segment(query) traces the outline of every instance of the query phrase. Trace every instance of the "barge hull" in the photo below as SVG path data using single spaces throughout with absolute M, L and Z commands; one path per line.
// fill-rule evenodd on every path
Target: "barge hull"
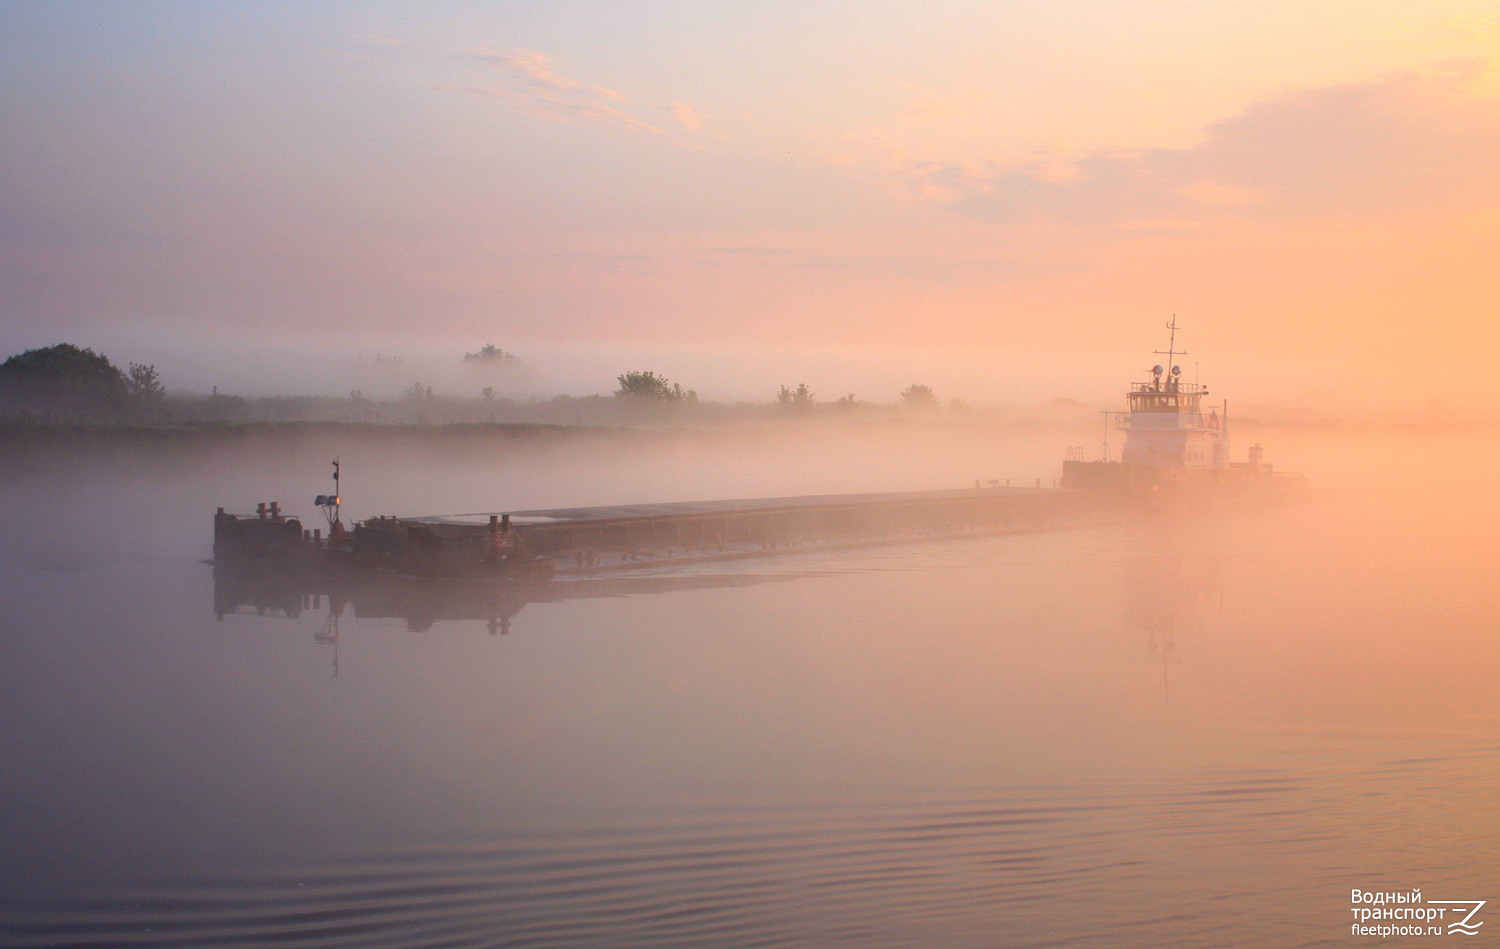
M 585 573 L 639 569 L 663 564 L 731 560 L 808 550 L 825 551 L 972 536 L 1041 530 L 1103 522 L 1110 514 L 1095 492 L 1037 488 L 981 488 L 946 491 L 797 497 L 511 512 L 512 523 L 530 550 L 554 558 L 558 572 Z

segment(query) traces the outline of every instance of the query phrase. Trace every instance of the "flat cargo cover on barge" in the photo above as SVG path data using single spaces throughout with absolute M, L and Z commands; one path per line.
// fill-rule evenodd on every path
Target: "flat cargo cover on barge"
M 967 533 L 1033 529 L 1091 520 L 1099 513 L 1089 493 L 1037 487 L 985 487 L 948 490 L 714 500 L 507 511 L 507 521 L 532 551 L 557 558 L 561 569 L 622 569 L 687 559 L 721 559 L 800 547 L 828 547 L 895 542 Z M 415 523 L 480 525 L 492 512 L 410 518 Z
M 300 519 L 284 516 L 276 503 L 259 505 L 255 516 L 243 517 L 220 511 L 215 518 L 215 561 L 268 562 L 305 570 L 361 568 L 431 576 L 481 576 L 535 579 L 553 572 L 591 572 L 637 569 L 654 565 L 741 558 L 798 549 L 833 549 L 1065 526 L 1099 520 L 1101 504 L 1093 492 L 1040 487 L 980 487 L 969 489 L 676 502 L 405 517 L 380 515 L 357 522 L 347 530 L 337 518 L 338 496 L 319 496 L 327 513 L 331 511 L 329 536 L 303 529 Z
M 438 523 L 462 523 L 477 524 L 495 514 L 509 514 L 514 524 L 523 525 L 554 522 L 615 521 L 624 519 L 716 515 L 843 507 L 912 502 L 948 501 L 980 497 L 989 498 L 1008 495 L 1035 495 L 1039 493 L 1054 493 L 1054 489 L 1028 485 L 1024 487 L 995 487 L 903 492 L 861 493 L 607 505 L 568 508 L 486 512 L 412 517 L 408 520 Z

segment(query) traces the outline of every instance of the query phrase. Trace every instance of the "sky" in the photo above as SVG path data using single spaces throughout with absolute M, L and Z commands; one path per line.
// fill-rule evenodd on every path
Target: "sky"
M 1491 0 L 1264 0 L 1244 3 L 1092 0 L 794 2 L 17 2 L 0 3 L 0 352 L 67 341 L 159 367 L 168 386 L 328 391 L 347 379 L 318 371 L 390 353 L 441 361 L 491 341 L 532 361 L 535 385 L 573 393 L 608 392 L 618 371 L 655 368 L 712 398 L 769 398 L 782 383 L 888 401 L 913 380 L 974 401 L 1074 397 L 1105 404 L 1152 363 L 1175 313 L 1193 372 L 1250 402 L 1373 413 L 1500 412 L 1500 266 L 1500 11 Z

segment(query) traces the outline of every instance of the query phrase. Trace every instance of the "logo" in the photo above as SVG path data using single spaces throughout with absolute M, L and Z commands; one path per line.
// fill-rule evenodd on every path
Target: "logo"
M 1451 907 L 1450 912 L 1454 913 L 1463 912 L 1463 907 L 1471 907 L 1465 915 L 1458 921 L 1449 923 L 1447 929 L 1449 935 L 1460 933 L 1467 935 L 1477 935 L 1479 926 L 1483 926 L 1483 921 L 1477 922 L 1471 922 L 1487 901 L 1429 900 L 1426 905 Z
M 1391 936 L 1410 936 L 1477 935 L 1484 922 L 1476 918 L 1488 900 L 1424 900 L 1421 889 L 1415 888 L 1409 891 L 1364 891 L 1356 888 L 1351 891 L 1352 914 L 1355 920 L 1351 927 L 1351 935 L 1387 938 Z

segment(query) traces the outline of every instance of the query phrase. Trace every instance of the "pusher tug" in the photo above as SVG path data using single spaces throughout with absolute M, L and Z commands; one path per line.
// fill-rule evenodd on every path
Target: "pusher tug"
M 1126 433 L 1122 461 L 1083 461 L 1080 449 L 1070 449 L 1059 486 L 1045 488 L 1040 479 L 1023 483 L 976 482 L 972 489 L 663 503 L 414 517 L 374 516 L 347 528 L 341 519 L 340 465 L 334 460 L 334 493 L 313 500 L 325 515 L 328 530 L 303 528 L 301 520 L 284 515 L 278 502 L 261 503 L 252 517 L 217 511 L 214 524 L 215 565 L 257 565 L 294 573 L 342 573 L 524 580 L 763 556 L 793 551 L 830 550 L 1099 524 L 1164 504 L 1210 498 L 1293 497 L 1306 488 L 1300 476 L 1274 473 L 1255 445 L 1244 463 L 1230 462 L 1226 411 L 1204 407 L 1207 388 L 1180 380 L 1173 320 L 1166 367 L 1156 364 L 1148 381 L 1133 384 L 1127 394 L 1128 412 L 1114 414 L 1114 423 Z
M 1120 495 L 1175 502 L 1208 495 L 1231 496 L 1246 494 L 1293 496 L 1306 490 L 1306 480 L 1300 475 L 1277 472 L 1264 461 L 1260 444 L 1250 447 L 1247 462 L 1231 462 L 1227 401 L 1218 406 L 1205 405 L 1208 387 L 1181 381 L 1182 370 L 1175 360 L 1187 352 L 1175 350 L 1176 318 L 1168 324 L 1170 349 L 1153 353 L 1168 356 L 1167 365 L 1157 364 L 1150 371 L 1150 381 L 1132 383 L 1126 395 L 1128 412 L 1110 413 L 1115 426 L 1126 433 L 1121 460 L 1083 461 L 1081 448 L 1070 449 L 1060 484 L 1065 488 L 1104 490 Z

